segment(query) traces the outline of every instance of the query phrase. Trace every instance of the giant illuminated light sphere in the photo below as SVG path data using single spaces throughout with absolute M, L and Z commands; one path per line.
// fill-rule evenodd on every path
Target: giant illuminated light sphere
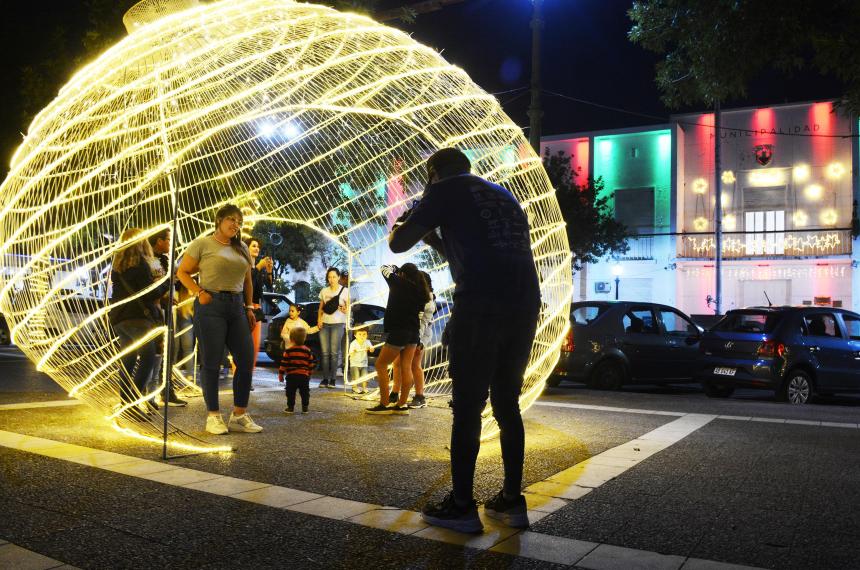
M 0 239 L 3 263 L 0 308 L 8 320 L 16 344 L 71 395 L 99 409 L 122 430 L 127 409 L 118 407 L 119 349 L 103 303 L 112 258 L 124 228 L 141 227 L 149 236 L 171 225 L 176 199 L 178 256 L 193 238 L 213 231 L 213 212 L 226 201 L 243 205 L 252 219 L 300 223 L 324 233 L 347 253 L 353 281 L 374 283 L 381 262 L 413 260 L 431 272 L 441 302 L 450 301 L 451 287 L 446 264 L 424 246 L 399 257 L 389 254 L 385 246 L 389 225 L 424 188 L 426 158 L 439 148 L 456 146 L 470 155 L 475 173 L 510 188 L 528 214 L 544 303 L 538 332 L 524 382 L 523 409 L 533 403 L 555 363 L 566 327 L 571 290 L 569 249 L 559 207 L 540 160 L 494 98 L 472 82 L 465 72 L 402 32 L 362 16 L 287 0 L 227 0 L 199 6 L 194 0 L 146 0 L 125 15 L 129 36 L 77 73 L 32 123 L 0 190 Z M 434 345 L 427 368 L 429 391 L 449 391 L 446 350 Z M 127 433 L 156 438 L 161 433 L 160 421 L 131 427 Z M 383 285 L 352 301 L 384 305 L 387 290 Z M 194 440 L 175 430 L 172 444 L 194 448 Z M 438 339 L 447 311 L 438 312 L 434 339 Z M 485 411 L 485 435 L 495 430 L 490 410 Z M 162 326 L 152 334 L 166 339 L 168 332 Z

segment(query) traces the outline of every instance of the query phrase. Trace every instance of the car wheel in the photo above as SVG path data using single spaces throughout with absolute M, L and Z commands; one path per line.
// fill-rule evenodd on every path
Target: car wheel
M 546 381 L 546 385 L 549 387 L 555 387 L 559 386 L 562 379 L 560 375 L 558 375 L 553 374 L 548 377 Z
M 715 398 L 727 398 L 731 396 L 735 390 L 734 386 L 728 385 L 723 383 L 707 381 L 702 384 L 705 393 L 708 397 Z
M 591 375 L 589 385 L 601 390 L 617 390 L 625 383 L 625 374 L 623 368 L 619 363 L 609 360 L 605 360 L 597 365 Z
M 807 373 L 802 370 L 791 370 L 785 380 L 777 395 L 779 400 L 789 402 L 790 404 L 799 405 L 809 403 L 813 395 L 813 385 L 811 377 Z

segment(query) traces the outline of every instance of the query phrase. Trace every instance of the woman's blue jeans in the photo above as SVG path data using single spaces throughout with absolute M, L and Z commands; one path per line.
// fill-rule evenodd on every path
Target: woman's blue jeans
M 250 393 L 253 361 L 253 346 L 250 328 L 241 293 L 213 293 L 211 303 L 204 305 L 196 299 L 194 307 L 194 330 L 200 352 L 201 370 L 201 382 L 205 402 L 209 411 L 219 411 L 218 384 L 220 368 L 225 346 L 230 350 L 237 369 L 233 379 L 233 398 L 235 407 L 247 407 Z
M 122 404 L 128 404 L 140 397 L 146 390 L 145 386 L 151 374 L 156 357 L 156 344 L 159 339 L 155 339 L 142 345 L 135 351 L 128 354 L 121 359 L 122 366 L 120 388 L 120 399 Z M 114 324 L 113 327 L 119 336 L 121 350 L 136 342 L 152 330 L 155 326 L 149 319 L 127 319 Z
M 343 341 L 345 330 L 345 324 L 342 323 L 338 324 L 325 324 L 319 331 L 321 347 L 322 359 L 321 367 L 323 380 L 335 380 L 338 366 L 338 354 L 341 349 L 340 346 Z

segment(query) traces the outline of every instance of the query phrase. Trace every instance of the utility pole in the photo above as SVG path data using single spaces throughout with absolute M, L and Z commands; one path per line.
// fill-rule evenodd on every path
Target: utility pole
M 542 10 L 543 0 L 533 0 L 533 11 L 531 23 L 532 37 L 531 88 L 531 101 L 528 113 L 530 120 L 529 142 L 536 153 L 540 155 L 541 124 L 543 113 L 541 106 L 541 32 L 543 27 Z
M 716 98 L 714 106 L 714 135 L 715 139 L 714 164 L 715 212 L 715 282 L 715 314 L 719 316 L 722 312 L 722 278 L 721 274 L 722 258 L 722 198 L 721 185 L 722 181 L 721 174 L 721 114 L 720 101 Z

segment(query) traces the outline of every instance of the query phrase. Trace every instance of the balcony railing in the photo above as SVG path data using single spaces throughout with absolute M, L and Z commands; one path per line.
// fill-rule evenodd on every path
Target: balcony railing
M 650 260 L 654 259 L 653 254 L 653 248 L 654 236 L 631 236 L 626 240 L 629 247 L 627 252 L 618 256 L 619 260 Z
M 835 230 L 746 232 L 727 232 L 723 234 L 722 255 L 724 259 L 749 258 L 816 257 L 821 256 L 848 255 L 852 254 L 852 238 L 850 230 L 844 229 Z M 701 259 L 712 259 L 715 255 L 715 239 L 713 235 L 702 234 L 680 236 L 678 256 L 682 258 Z

